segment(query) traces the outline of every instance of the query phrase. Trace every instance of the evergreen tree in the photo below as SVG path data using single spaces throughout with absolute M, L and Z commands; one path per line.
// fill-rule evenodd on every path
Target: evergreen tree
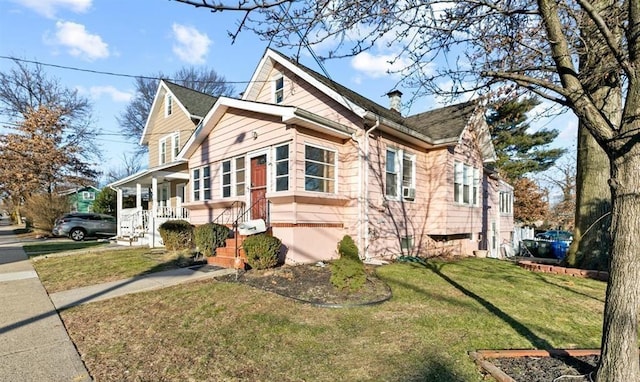
M 116 191 L 108 187 L 104 187 L 96 197 L 94 203 L 93 207 L 95 212 L 100 213 L 116 216 L 117 204 L 117 196 Z
M 527 121 L 527 113 L 540 103 L 536 98 L 525 98 L 520 100 L 512 100 L 494 105 L 489 112 L 487 118 L 498 160 L 496 164 L 501 174 L 509 181 L 514 181 L 529 173 L 541 172 L 548 169 L 565 153 L 565 149 L 554 149 L 546 147 L 558 136 L 558 130 L 552 129 L 542 129 L 536 132 L 529 132 L 530 125 Z

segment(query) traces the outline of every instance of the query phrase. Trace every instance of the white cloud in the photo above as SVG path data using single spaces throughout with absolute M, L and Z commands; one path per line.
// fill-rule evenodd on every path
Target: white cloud
M 366 74 L 370 77 L 375 78 L 386 76 L 389 72 L 394 73 L 398 72 L 406 68 L 408 64 L 403 58 L 398 58 L 392 54 L 373 55 L 368 52 L 362 52 L 351 59 L 351 64 L 353 68 Z
M 206 34 L 200 32 L 195 28 L 178 24 L 173 24 L 172 28 L 174 37 L 176 41 L 173 46 L 173 51 L 181 60 L 191 64 L 203 64 L 205 61 L 205 57 L 208 53 L 209 47 L 212 42 Z
M 88 33 L 84 25 L 72 22 L 58 21 L 56 24 L 56 30 L 54 43 L 68 48 L 68 52 L 73 56 L 92 61 L 96 59 L 105 58 L 109 56 L 108 44 L 105 43 L 99 35 Z
M 75 13 L 82 13 L 87 11 L 92 6 L 92 0 L 14 0 L 14 2 L 18 3 L 48 18 L 54 18 L 60 9 L 68 9 Z
M 129 102 L 133 98 L 133 94 L 128 92 L 121 91 L 112 86 L 108 85 L 109 86 L 94 86 L 90 87 L 89 92 L 93 98 L 99 98 L 105 95 L 109 96 L 114 102 Z

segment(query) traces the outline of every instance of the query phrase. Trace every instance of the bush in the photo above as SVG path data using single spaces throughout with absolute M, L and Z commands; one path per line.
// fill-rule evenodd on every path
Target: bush
M 31 225 L 37 228 L 47 231 L 52 231 L 56 219 L 69 210 L 69 205 L 67 197 L 53 194 L 34 194 L 25 201 L 23 212 L 23 217 L 25 217 L 27 221 L 27 226 Z
M 208 223 L 195 227 L 194 232 L 194 238 L 195 244 L 199 251 L 201 253 L 205 256 L 211 256 L 215 255 L 215 249 L 225 245 L 225 239 L 227 239 L 229 235 L 230 229 L 226 226 L 214 223 Z
M 243 245 L 249 266 L 254 269 L 265 269 L 273 267 L 277 265 L 281 244 L 281 240 L 275 237 L 264 234 L 258 234 L 247 237 L 244 241 Z
M 366 279 L 366 274 L 364 265 L 358 255 L 358 251 L 357 247 L 350 236 L 345 235 L 338 245 L 338 251 L 341 257 L 331 264 L 331 274 L 330 281 L 334 287 L 343 290 L 348 290 L 352 292 L 359 290 L 365 285 Z
M 158 229 L 165 246 L 168 250 L 180 250 L 192 248 L 193 238 L 193 228 L 190 223 L 184 220 L 169 220 L 160 225 L 159 229 Z

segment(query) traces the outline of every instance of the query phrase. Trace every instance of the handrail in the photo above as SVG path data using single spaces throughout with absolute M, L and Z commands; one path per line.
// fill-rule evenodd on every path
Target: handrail
M 232 202 L 233 203 L 229 206 L 224 208 L 222 212 L 215 218 L 211 221 L 218 224 L 225 223 L 220 221 L 223 216 L 228 212 L 231 211 L 231 221 L 234 221 L 234 212 L 233 214 L 234 210 L 236 213 L 235 216 L 238 216 L 240 214 L 236 211 L 242 211 L 245 204 L 244 201 L 241 201 L 237 200 Z M 235 206 L 235 211 L 234 209 Z
M 235 255 L 236 261 L 239 256 L 238 239 L 238 224 L 240 219 L 244 218 L 246 214 L 252 210 L 254 206 L 256 206 L 260 202 L 264 201 L 266 205 L 265 211 L 266 215 L 266 221 L 265 222 L 268 228 L 270 220 L 270 215 L 269 202 L 266 196 L 262 196 L 255 201 L 237 217 L 233 224 L 234 231 L 235 247 Z

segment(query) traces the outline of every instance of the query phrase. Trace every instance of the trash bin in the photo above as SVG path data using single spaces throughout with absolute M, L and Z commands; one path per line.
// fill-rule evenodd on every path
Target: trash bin
M 561 260 L 565 258 L 567 254 L 569 246 L 567 242 L 559 240 L 558 240 L 551 242 L 551 251 L 554 257 L 557 259 Z

